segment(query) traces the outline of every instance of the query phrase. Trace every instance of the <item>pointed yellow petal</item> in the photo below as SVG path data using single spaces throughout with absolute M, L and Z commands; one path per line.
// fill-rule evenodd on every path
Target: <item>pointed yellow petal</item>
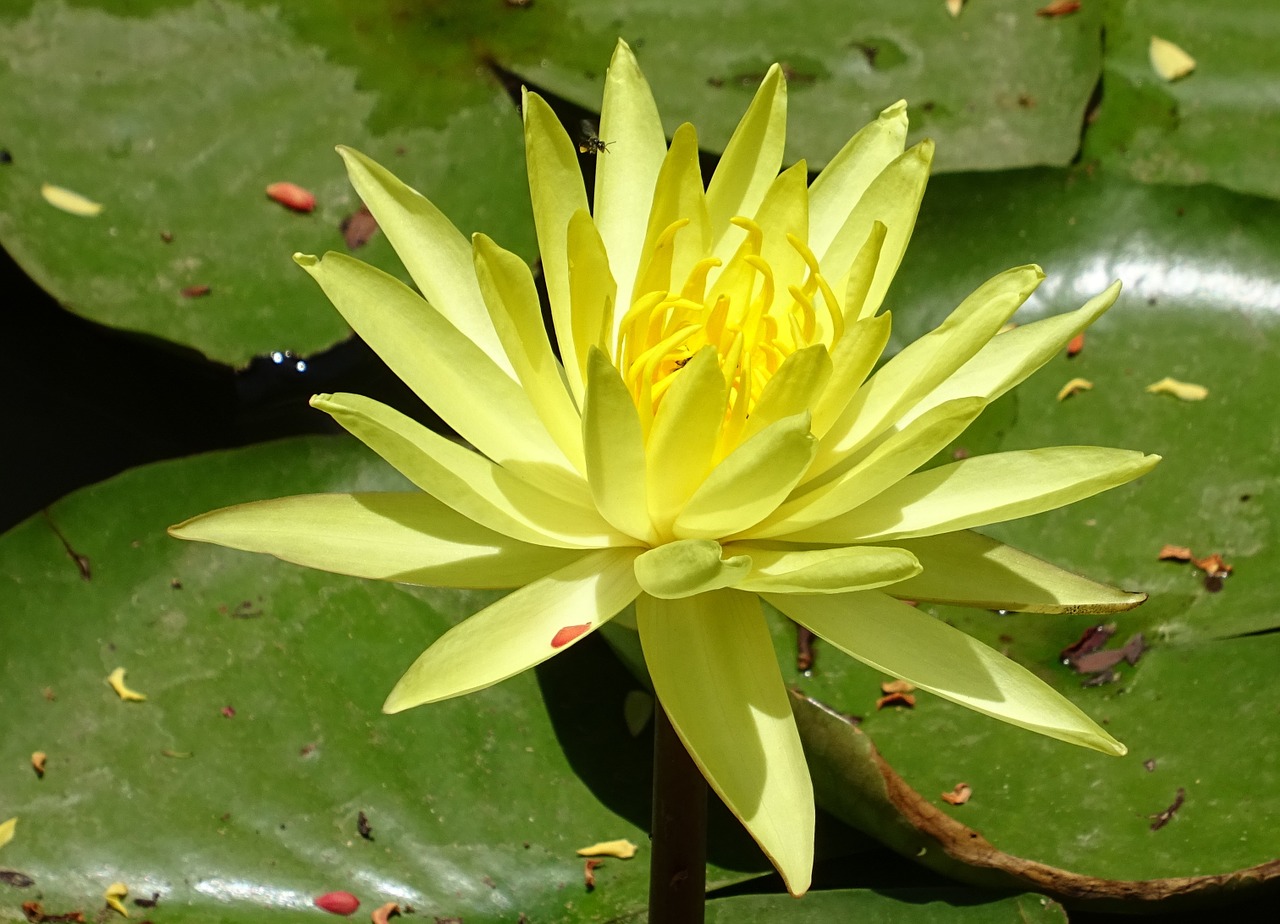
M 646 496 L 646 467 L 644 438 L 635 405 L 618 372 L 601 351 L 593 349 L 589 357 L 588 384 L 583 411 L 583 439 L 590 490 L 601 515 L 620 532 L 646 542 L 654 540 Z
M 630 603 L 640 592 L 631 568 L 639 549 L 616 549 L 588 553 L 553 574 L 522 587 L 450 629 L 415 661 L 389 694 L 383 708 L 388 714 L 483 689 L 536 665 L 579 641 Z
M 829 643 L 870 666 L 978 712 L 1054 738 L 1116 756 L 1125 754 L 1127 749 L 1076 707 L 1029 671 L 948 624 L 875 590 L 833 596 L 765 595 L 767 602 Z
M 707 187 L 707 198 L 713 254 L 726 261 L 736 247 L 728 219 L 740 215 L 749 217 L 755 214 L 768 189 L 779 172 L 785 145 L 787 94 L 785 79 L 779 65 L 775 64 L 768 71 L 747 111 L 736 128 Z
M 1126 592 L 1064 570 L 1017 549 L 971 531 L 959 531 L 937 536 L 900 540 L 896 545 L 914 554 L 924 567 L 923 573 L 898 584 L 889 591 L 893 596 L 911 600 L 947 603 L 985 609 L 1040 613 L 1105 614 L 1129 610 L 1146 600 L 1147 594 Z
M 832 363 L 825 347 L 819 343 L 796 351 L 786 358 L 766 384 L 755 404 L 744 429 L 742 438 L 747 439 L 767 426 L 784 418 L 793 416 L 811 408 L 826 387 L 832 373 Z
M 665 532 L 710 471 L 725 412 L 728 393 L 715 348 L 707 347 L 698 352 L 676 375 L 674 383 L 664 396 L 656 414 L 646 447 L 646 473 L 648 502 L 652 521 L 658 530 Z
M 470 244 L 446 216 L 421 194 L 405 184 L 376 162 L 354 149 L 339 145 L 337 149 L 344 161 L 350 181 L 390 242 L 424 298 L 451 324 L 482 349 L 497 366 L 509 375 L 513 372 L 491 324 L 473 270 Z
M 632 289 L 640 269 L 640 259 L 656 180 L 667 150 L 665 135 L 650 88 L 627 44 L 619 39 L 606 75 L 599 130 L 601 138 L 610 143 L 608 156 L 597 157 L 594 201 L 596 226 L 608 257 L 608 267 L 618 284 L 617 303 L 628 307 L 632 301 Z
M 706 256 L 710 242 L 707 205 L 702 183 L 696 133 L 691 125 L 687 123 L 677 129 L 658 175 L 640 261 L 640 272 L 633 291 L 633 300 L 652 291 L 679 291 L 696 262 Z M 670 252 L 665 254 L 658 250 L 660 241 L 666 241 L 669 227 L 676 221 L 688 221 L 669 242 Z
M 202 514 L 168 529 L 175 538 L 211 543 L 235 549 L 270 554 L 285 561 L 338 574 L 426 586 L 481 588 L 506 588 L 534 581 L 582 556 L 580 551 L 523 543 L 483 527 L 426 494 L 394 493 L 305 495 L 257 501 Z
M 749 542 L 735 542 L 725 546 L 726 553 L 749 556 L 752 566 L 749 575 L 734 586 L 739 590 L 766 593 L 840 593 L 874 588 L 896 583 L 919 574 L 922 569 L 912 552 L 901 549 L 872 546 L 856 546 L 809 550 L 791 550 L 765 547 Z
M 569 267 L 569 282 L 575 354 L 565 359 L 576 364 L 582 381 L 586 382 L 588 357 L 593 346 L 612 356 L 615 339 L 615 316 L 619 318 L 617 285 L 610 269 L 611 256 L 605 251 L 605 245 L 588 213 L 582 209 L 571 216 L 568 232 Z
M 813 859 L 814 815 L 812 785 L 769 633 L 755 596 L 733 591 L 719 591 L 678 600 L 660 601 L 646 595 L 637 600 L 636 613 L 641 642 L 659 702 L 708 783 L 743 824 L 777 868 L 792 895 L 802 894 L 808 889 Z

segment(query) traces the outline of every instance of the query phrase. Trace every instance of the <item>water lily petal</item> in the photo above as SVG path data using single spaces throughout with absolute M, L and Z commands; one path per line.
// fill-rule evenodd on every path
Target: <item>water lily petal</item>
M 340 145 L 337 149 L 344 161 L 351 183 L 373 215 L 425 299 L 460 332 L 475 343 L 507 374 L 515 375 L 485 309 L 472 264 L 471 247 L 464 235 L 427 199 L 370 158 L 351 148 Z M 363 337 L 365 330 L 356 328 Z
M 662 599 L 680 598 L 736 585 L 752 570 L 752 558 L 741 554 L 724 557 L 719 543 L 711 540 L 692 539 L 670 542 L 644 552 L 635 560 L 635 576 L 642 589 L 651 596 Z
M 914 404 L 972 357 L 994 336 L 1045 277 L 1039 266 L 1024 266 L 1006 271 L 987 281 L 959 305 L 940 326 L 906 347 L 881 368 L 861 387 L 823 438 L 810 478 L 828 479 L 855 462 L 859 450 L 894 420 L 901 409 Z
M 901 540 L 894 544 L 914 554 L 924 567 L 923 573 L 892 588 L 890 594 L 904 599 L 1019 612 L 1082 614 L 1106 614 L 1130 610 L 1147 599 L 1147 594 L 1126 592 L 1063 569 L 1010 546 L 969 530 L 940 535 Z
M 581 419 L 562 378 L 562 371 L 546 336 L 539 298 L 531 271 L 522 258 L 500 247 L 483 233 L 473 236 L 474 270 L 493 326 L 520 383 L 543 424 L 561 451 L 580 473 L 585 471 L 581 437 Z
M 1067 343 L 1113 305 L 1120 292 L 1120 283 L 1116 282 L 1075 311 L 1049 317 L 1002 333 L 992 339 L 952 375 L 899 414 L 897 420 L 901 426 L 938 404 L 954 398 L 971 395 L 980 396 L 992 401 L 1018 384 L 1060 352 Z
M 637 601 L 636 612 L 641 642 L 657 696 L 681 740 L 715 792 L 737 816 L 778 869 L 792 895 L 802 894 L 808 889 L 813 859 L 814 808 L 811 783 L 788 699 L 765 620 L 754 595 L 724 590 L 675 600 L 660 601 L 643 594 Z
M 793 237 L 801 243 L 807 245 L 810 226 L 807 163 L 801 160 L 786 169 L 773 180 L 753 218 L 764 233 L 760 256 L 768 263 L 781 290 L 785 292 L 788 285 L 799 284 L 805 275 L 806 263 L 801 253 L 788 238 Z M 831 322 L 820 309 L 818 319 L 820 328 L 829 332 Z
M 782 505 L 767 518 L 747 533 L 752 537 L 777 537 L 808 528 L 827 521 L 866 502 L 923 465 L 960 434 L 985 409 L 986 403 L 982 398 L 959 398 L 936 407 L 900 430 L 896 429 L 864 458 L 835 479 L 809 490 L 803 485 Z
M 753 100 L 730 139 L 707 187 L 707 198 L 711 232 L 712 254 L 726 261 L 736 248 L 734 236 L 727 233 L 733 226 L 728 223 L 733 216 L 753 216 L 778 173 L 785 147 L 787 88 L 781 67 L 775 64 L 770 67 Z
M 517 477 L 481 455 L 433 431 L 388 406 L 357 394 L 316 395 L 310 403 L 333 416 L 339 423 L 427 493 L 488 528 L 522 541 L 568 548 L 591 548 L 635 544 L 633 540 L 611 529 L 596 510 L 584 488 L 582 504 L 566 502 Z
M 811 214 L 810 245 L 816 254 L 826 253 L 832 240 L 848 218 L 852 209 L 878 175 L 904 151 L 908 122 L 906 101 L 900 100 L 881 112 L 877 119 L 857 132 L 825 167 L 811 185 L 809 190 Z
M 601 351 L 593 349 L 590 354 L 588 368 L 588 387 L 583 413 L 583 434 L 588 480 L 594 501 L 602 516 L 619 531 L 645 541 L 653 540 L 653 528 L 649 519 L 646 495 L 646 468 L 644 438 L 635 405 L 618 372 Z
M 660 402 L 646 446 L 647 494 L 651 520 L 659 531 L 667 530 L 711 469 L 721 425 L 724 419 L 728 392 L 715 349 L 708 346 L 698 352 L 676 376 L 673 384 Z
M 692 125 L 685 123 L 677 129 L 658 174 L 641 257 L 641 268 L 633 292 L 633 299 L 653 291 L 679 291 L 694 265 L 707 254 L 710 241 L 707 204 L 702 182 L 696 133 Z M 672 238 L 670 229 L 675 222 L 687 222 Z
M 567 228 L 574 212 L 588 209 L 585 187 L 578 161 L 578 151 L 552 109 L 540 96 L 525 89 L 522 97 L 527 168 L 537 236 L 554 329 L 562 357 L 578 356 L 573 337 L 569 280 Z M 565 370 L 571 389 L 581 407 L 583 383 L 577 363 L 566 362 Z
M 926 536 L 1020 518 L 1066 505 L 1133 480 L 1152 469 L 1161 457 L 1134 451 L 1095 447 L 1055 447 L 1043 449 L 998 453 L 966 459 L 906 477 L 861 506 L 824 523 L 788 534 L 788 541 L 848 543 L 870 541 L 884 542 L 917 536 Z
M 323 260 L 309 255 L 295 255 L 295 260 L 312 275 L 348 322 L 410 388 L 464 438 L 491 459 L 521 476 L 531 467 L 536 484 L 559 495 L 570 490 L 569 498 L 581 497 L 581 478 L 549 435 L 520 384 L 496 366 L 484 352 L 413 291 L 390 275 L 346 255 L 330 252 Z
M 870 589 L 897 583 L 920 573 L 921 565 L 909 550 L 875 546 L 855 546 L 808 550 L 792 550 L 768 547 L 745 541 L 725 545 L 726 553 L 748 555 L 753 565 L 748 576 L 734 585 L 739 590 L 766 593 L 828 594 Z
M 416 659 L 394 687 L 383 706 L 383 712 L 391 713 L 480 690 L 541 663 L 585 637 L 633 601 L 640 592 L 633 575 L 632 563 L 639 549 L 613 549 L 588 553 L 557 571 L 520 588 L 448 630 Z
M 303 495 L 251 502 L 202 514 L 168 529 L 171 536 L 247 551 L 265 553 L 295 564 L 346 575 L 427 586 L 478 588 L 501 588 L 519 586 L 565 566 L 584 553 L 577 551 L 523 543 L 487 529 L 422 492 Z
M 571 217 L 568 230 L 569 283 L 575 355 L 566 357 L 566 362 L 576 363 L 581 381 L 586 382 L 588 357 L 593 347 L 612 354 L 616 336 L 616 324 L 621 314 L 617 309 L 618 289 L 610 269 L 610 257 L 591 217 L 585 210 L 579 210 Z
M 873 280 L 868 290 L 862 309 L 862 316 L 869 316 L 879 308 L 906 250 L 928 179 L 934 148 L 931 141 L 926 140 L 905 151 L 876 176 L 856 204 L 826 250 L 817 255 L 836 292 L 844 292 L 855 256 L 867 239 L 876 221 L 883 223 L 887 230 Z
M 786 358 L 766 384 L 755 404 L 742 432 L 742 439 L 746 439 L 778 420 L 798 414 L 813 406 L 831 378 L 832 362 L 825 346 L 819 343 L 796 351 Z
M 600 137 L 610 144 L 607 156 L 597 156 L 594 200 L 596 225 L 608 256 L 608 266 L 618 285 L 617 303 L 624 306 L 631 305 L 633 287 L 640 268 L 640 259 L 656 180 L 667 150 L 665 133 L 649 86 L 627 44 L 619 39 L 606 74 L 600 122 Z
M 829 643 L 870 666 L 968 708 L 1031 731 L 1120 757 L 1127 749 L 1080 710 L 1029 671 L 962 632 L 877 590 L 836 596 L 763 595 L 770 604 Z
M 830 352 L 832 373 L 827 386 L 817 400 L 813 410 L 813 433 L 821 439 L 825 438 L 875 365 L 888 341 L 891 330 L 891 314 L 887 313 L 860 319 L 846 327 L 845 334 Z
M 809 430 L 810 415 L 806 412 L 772 424 L 741 444 L 714 469 L 694 494 L 673 525 L 673 533 L 680 538 L 719 538 L 745 530 L 767 516 L 795 486 L 812 460 L 817 444 Z

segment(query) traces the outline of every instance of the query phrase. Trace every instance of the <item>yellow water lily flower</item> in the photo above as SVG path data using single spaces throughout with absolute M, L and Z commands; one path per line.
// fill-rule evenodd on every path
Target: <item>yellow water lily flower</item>
M 813 790 L 761 604 L 763 600 L 855 658 L 967 707 L 1050 736 L 1118 755 L 1124 746 L 1025 669 L 897 598 L 1036 612 L 1113 612 L 1144 599 L 1063 571 L 969 530 L 1055 508 L 1129 481 L 1149 470 L 1158 458 L 1115 448 L 1065 447 L 991 454 L 916 472 L 994 400 L 1039 367 L 1113 303 L 1116 285 L 1077 310 L 996 334 L 1044 277 L 1035 265 L 1012 269 L 983 284 L 940 325 L 874 371 L 890 332 L 881 304 L 911 233 L 931 162 L 930 142 L 905 150 L 906 104 L 894 104 L 852 138 L 810 186 L 803 161 L 782 172 L 787 88 L 780 67 L 771 68 L 704 190 L 694 128 L 683 124 L 667 144 L 652 94 L 629 48 L 620 42 L 607 75 L 591 210 L 576 147 L 543 99 L 526 92 L 523 107 L 529 179 L 554 333 L 549 341 L 530 267 L 480 233 L 468 242 L 430 202 L 360 153 L 340 148 L 353 183 L 421 291 L 343 254 L 297 257 L 349 322 L 405 382 L 471 445 L 461 445 L 368 398 L 347 394 L 318 395 L 312 401 L 408 477 L 421 492 L 305 496 L 262 501 L 199 516 L 172 529 L 173 535 L 266 553 L 312 567 L 370 578 L 442 586 L 517 589 L 438 638 L 409 668 L 385 702 L 388 713 L 486 688 L 566 649 L 630 607 L 657 697 L 702 773 L 779 869 L 792 894 L 808 889 L 813 851 Z

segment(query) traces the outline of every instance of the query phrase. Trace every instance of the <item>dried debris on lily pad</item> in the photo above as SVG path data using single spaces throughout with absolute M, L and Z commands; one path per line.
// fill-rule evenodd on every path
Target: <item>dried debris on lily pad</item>
M 876 706 L 878 711 L 890 706 L 897 707 L 915 708 L 916 699 L 911 693 L 903 692 L 893 692 L 885 695 L 877 699 Z
M 1160 829 L 1169 823 L 1175 814 L 1184 803 L 1186 797 L 1186 793 L 1184 787 L 1178 787 L 1174 801 L 1167 809 L 1150 816 L 1153 820 L 1150 826 L 1150 830 L 1155 831 Z
M 625 838 L 592 844 L 588 847 L 580 848 L 576 852 L 579 856 L 590 857 L 606 856 L 621 859 L 629 859 L 635 856 L 638 848 L 635 844 Z
M 1081 8 L 1081 0 L 1054 0 L 1036 11 L 1036 15 L 1043 18 L 1054 18 L 1066 16 L 1073 14 Z
M 1161 549 L 1158 555 L 1158 560 L 1165 561 L 1174 561 L 1185 562 L 1190 561 L 1193 556 L 1192 550 L 1188 547 L 1169 544 L 1165 544 Z
M 400 906 L 394 902 L 388 902 L 373 911 L 370 916 L 373 924 L 387 924 L 390 918 L 399 916 L 401 912 Z
M 123 902 L 129 891 L 127 885 L 122 882 L 114 882 L 104 891 L 103 898 L 107 906 L 122 916 L 127 918 L 131 915 Z
M 364 246 L 378 232 L 378 225 L 376 220 L 363 202 L 357 210 L 344 218 L 339 227 L 348 250 L 354 250 Z
M 1149 47 L 1149 59 L 1154 70 L 1163 80 L 1171 82 L 1189 75 L 1196 67 L 1196 60 L 1180 47 L 1172 42 L 1152 35 Z
M 952 792 L 945 792 L 941 794 L 941 798 L 946 802 L 952 805 L 958 806 L 967 803 L 970 799 L 972 795 L 972 787 L 967 782 L 958 782 L 953 788 Z
M 101 213 L 103 205 L 69 189 L 51 184 L 46 183 L 41 186 L 41 194 L 47 203 L 64 212 L 81 217 L 94 217 Z
M 36 751 L 31 754 L 30 762 L 34 772 L 38 778 L 43 779 L 46 771 L 47 755 L 44 751 Z
M 814 643 L 815 637 L 813 632 L 805 627 L 797 624 L 796 629 L 797 634 L 796 639 L 796 666 L 798 671 L 805 672 L 810 671 L 814 663 Z
M 1073 358 L 1083 351 L 1085 340 L 1085 332 L 1081 331 L 1070 340 L 1066 349 L 1066 357 Z
M 1090 390 L 1094 387 L 1091 381 L 1080 377 L 1076 377 L 1068 381 L 1058 392 L 1056 397 L 1058 401 L 1062 401 L 1077 394 L 1082 391 L 1086 391 Z
M 373 830 L 366 814 L 364 811 L 358 811 L 357 820 L 357 831 L 361 838 L 370 841 L 374 841 Z
M 1226 578 L 1234 571 L 1233 566 L 1225 561 L 1220 553 L 1215 552 L 1203 557 L 1197 558 L 1189 547 L 1166 545 L 1160 551 L 1158 559 L 1164 561 L 1172 561 L 1180 563 L 1189 562 L 1204 573 L 1204 585 L 1207 591 L 1212 592 L 1220 591 Z
M 1145 637 L 1140 633 L 1134 634 L 1120 648 L 1108 649 L 1103 648 L 1116 631 L 1116 625 L 1112 623 L 1092 627 L 1086 630 L 1077 641 L 1060 652 L 1060 660 L 1078 673 L 1092 676 L 1083 682 L 1085 686 L 1098 686 L 1118 680 L 1120 675 L 1112 669 L 1122 662 L 1135 666 L 1146 649 Z
M 1198 384 L 1183 382 L 1170 377 L 1166 377 L 1145 387 L 1145 392 L 1153 394 L 1164 394 L 1171 395 L 1183 401 L 1197 401 L 1204 400 L 1209 394 L 1207 387 Z
M 17 817 L 13 817 L 0 824 L 0 847 L 2 847 L 11 841 L 15 835 L 16 829 Z
M 16 870 L 0 869 L 0 884 L 8 885 L 13 888 L 22 889 L 29 888 L 35 884 L 35 880 L 31 877 Z
M 84 924 L 85 920 L 83 912 L 79 911 L 60 913 L 46 913 L 40 901 L 31 901 L 22 903 L 22 910 L 29 924 Z
M 911 683 L 907 681 L 899 679 L 881 682 L 880 687 L 882 693 L 889 694 L 910 693 L 915 691 L 916 687 Z
M 116 667 L 107 678 L 107 682 L 116 693 L 121 700 L 128 702 L 141 702 L 146 700 L 146 695 L 130 688 L 126 685 L 124 679 L 126 672 L 124 667 Z
M 596 885 L 595 870 L 603 865 L 604 861 L 597 859 L 586 859 L 584 865 L 584 883 L 587 891 L 593 891 Z

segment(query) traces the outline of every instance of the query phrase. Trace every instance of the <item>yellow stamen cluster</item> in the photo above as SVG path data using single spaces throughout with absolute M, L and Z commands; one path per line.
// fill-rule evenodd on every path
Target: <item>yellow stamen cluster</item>
M 618 363 L 647 431 L 663 395 L 671 386 L 677 373 L 698 351 L 709 345 L 715 349 L 729 392 L 726 421 L 744 423 L 769 380 L 792 352 L 822 341 L 830 350 L 845 332 L 842 308 L 807 244 L 794 234 L 786 234 L 787 242 L 802 258 L 807 269 L 803 283 L 786 285 L 791 300 L 777 298 L 778 283 L 773 268 L 762 255 L 764 232 L 754 220 L 739 216 L 730 220 L 747 234 L 733 258 L 708 292 L 709 273 L 722 264 L 716 257 L 705 257 L 694 264 L 678 294 L 667 290 L 675 235 L 690 222 L 684 219 L 671 223 L 657 239 L 648 271 L 637 288 L 637 297 L 618 325 Z M 820 322 L 815 298 L 821 298 L 825 321 Z

